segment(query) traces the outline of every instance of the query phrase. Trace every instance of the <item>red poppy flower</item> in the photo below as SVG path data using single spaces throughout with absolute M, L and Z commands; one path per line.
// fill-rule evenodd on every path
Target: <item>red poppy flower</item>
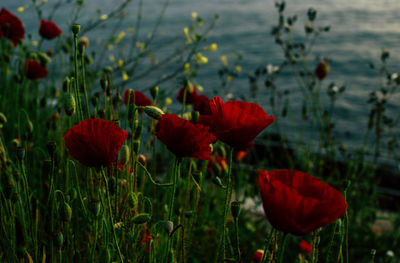
M 152 239 L 152 236 L 150 231 L 148 227 L 146 227 L 146 229 L 144 233 L 143 238 L 140 244 L 141 244 L 141 246 L 145 245 L 146 246 L 144 252 L 147 253 L 149 252 L 150 248 L 150 243 Z
M 152 101 L 145 96 L 145 94 L 139 91 L 134 91 L 131 89 L 129 89 L 124 92 L 124 103 L 125 105 L 131 104 L 132 104 L 133 100 L 133 93 L 134 95 L 135 106 L 148 106 L 152 105 Z M 141 113 L 144 110 L 140 110 Z
M 302 240 L 299 244 L 300 248 L 304 254 L 311 254 L 312 250 L 312 244 L 311 244 L 304 240 Z
M 91 167 L 95 167 L 108 166 L 116 160 L 119 151 L 125 140 L 127 139 L 128 133 L 123 130 L 117 125 L 114 122 L 101 119 L 89 119 L 81 122 L 70 129 L 66 134 L 64 138 L 65 144 L 71 157 L 77 160 L 86 166 Z
M 210 115 L 212 114 L 210 106 L 210 100 L 207 96 L 203 95 L 199 95 L 194 97 L 193 106 L 194 110 L 197 111 L 202 115 Z
M 19 18 L 11 13 L 6 9 L 2 8 L 0 12 L 0 37 L 4 36 L 8 38 L 12 42 L 14 47 L 16 47 L 18 43 L 19 40 L 23 40 L 24 38 L 25 30 L 22 23 Z
M 264 251 L 260 249 L 256 250 L 253 256 L 252 261 L 255 263 L 260 263 L 262 260 L 264 253 Z
M 27 59 L 25 62 L 24 69 L 25 75 L 26 75 L 28 79 L 34 80 L 38 79 L 45 78 L 48 76 L 48 70 L 44 67 L 38 62 L 34 60 Z
M 202 160 L 208 160 L 212 149 L 209 145 L 215 141 L 215 136 L 208 132 L 209 128 L 199 124 L 194 124 L 173 114 L 163 114 L 158 121 L 158 124 L 156 130 L 156 137 L 165 144 L 168 149 L 178 157 L 190 157 Z
M 197 92 L 195 87 L 192 85 L 190 85 L 186 92 L 186 95 L 185 104 L 193 104 L 194 101 L 197 96 Z M 176 98 L 181 103 L 183 103 L 185 88 L 186 87 L 181 87 Z
M 61 30 L 54 22 L 50 21 L 46 21 L 43 19 L 41 19 L 40 24 L 39 33 L 42 37 L 46 39 L 51 40 L 57 37 L 62 34 L 62 32 Z
M 315 70 L 315 75 L 317 78 L 321 80 L 326 78 L 329 72 L 330 68 L 327 62 L 325 61 L 321 61 L 317 66 Z
M 259 169 L 258 183 L 266 215 L 271 224 L 277 229 L 283 232 L 298 235 L 303 235 L 335 221 L 343 215 L 346 211 L 347 205 L 341 193 L 329 185 L 324 183 L 308 174 L 292 170 L 279 170 L 267 172 Z
M 216 97 L 210 100 L 211 115 L 200 115 L 199 123 L 204 124 L 210 127 L 210 131 L 217 137 L 217 139 L 237 149 L 246 149 L 250 147 L 255 137 L 276 119 L 272 116 L 268 116 L 262 108 L 256 104 L 239 101 L 230 101 L 224 104 L 220 97 Z

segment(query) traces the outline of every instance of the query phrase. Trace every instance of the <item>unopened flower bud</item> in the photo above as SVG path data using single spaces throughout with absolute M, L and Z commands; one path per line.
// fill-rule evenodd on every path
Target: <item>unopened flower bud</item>
M 64 107 L 65 113 L 69 116 L 75 115 L 74 114 L 76 109 L 76 105 L 75 100 L 72 94 L 68 93 L 67 92 L 64 96 Z
M 96 200 L 94 200 L 90 203 L 89 208 L 89 210 L 93 213 L 94 217 L 98 218 L 100 216 L 101 212 L 101 205 L 100 201 Z
M 1 112 L 0 113 L 0 128 L 2 128 L 4 124 L 8 123 L 7 122 L 7 119 L 5 115 Z
M 32 134 L 34 128 L 33 127 L 33 123 L 28 119 L 26 124 L 26 128 L 29 134 Z
M 63 232 L 60 231 L 56 232 L 54 237 L 57 245 L 60 249 L 61 248 L 64 242 L 64 238 L 62 233 Z
M 318 79 L 322 80 L 323 79 L 328 75 L 330 68 L 327 62 L 323 60 L 317 66 L 315 70 L 315 75 Z
M 130 202 L 132 209 L 135 210 L 138 208 L 138 196 L 133 192 L 132 191 L 129 195 L 129 199 L 128 199 Z
M 159 87 L 158 86 L 154 86 L 150 88 L 150 92 L 153 99 L 154 100 L 157 98 L 159 90 Z
M 241 203 L 238 201 L 233 201 L 231 204 L 231 213 L 234 219 L 237 219 L 240 213 L 240 207 Z
M 113 70 L 112 67 L 108 66 L 107 66 L 105 67 L 104 67 L 103 71 L 105 72 L 103 73 L 110 74 L 114 71 Z
M 129 145 L 123 145 L 121 148 L 121 149 L 119 153 L 119 160 L 121 164 L 122 165 L 126 165 L 128 163 L 130 155 L 130 150 L 128 146 Z
M 75 35 L 79 34 L 80 30 L 80 24 L 73 24 L 72 27 L 72 31 L 74 35 Z
M 226 188 L 225 187 L 222 183 L 221 179 L 217 176 L 218 177 L 215 177 L 212 181 L 213 183 L 222 188 Z
M 146 163 L 146 157 L 144 155 L 140 154 L 139 157 L 139 162 L 143 165 L 147 164 Z
M 256 250 L 253 256 L 252 261 L 255 263 L 260 263 L 262 260 L 264 253 L 264 251 L 260 249 Z
M 165 221 L 164 224 L 164 228 L 165 230 L 168 234 L 169 235 L 171 234 L 174 228 L 174 224 L 173 222 L 168 220 L 169 221 Z
M 41 64 L 45 66 L 46 65 L 51 62 L 51 58 L 45 53 L 41 52 L 38 52 L 38 58 Z
M 81 36 L 78 42 L 78 45 L 81 45 L 85 47 L 86 48 L 88 48 L 90 42 L 88 38 L 85 36 L 82 37 Z
M 72 218 L 72 209 L 69 205 L 68 203 L 64 202 L 63 207 L 62 205 L 60 216 L 61 214 L 61 219 L 66 222 L 70 222 Z
M 136 224 L 142 224 L 147 222 L 150 221 L 151 217 L 150 214 L 146 213 L 140 213 L 139 215 L 135 216 L 132 220 L 133 223 Z
M 144 108 L 144 112 L 149 116 L 154 119 L 158 119 L 157 120 L 165 113 L 162 110 L 155 106 L 147 106 Z

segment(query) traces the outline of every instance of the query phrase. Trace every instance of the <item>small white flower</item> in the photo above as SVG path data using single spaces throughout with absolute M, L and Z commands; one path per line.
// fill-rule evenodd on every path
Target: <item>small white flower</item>
M 394 252 L 392 250 L 388 250 L 386 253 L 387 256 L 390 257 L 394 257 Z
M 279 67 L 277 66 L 273 66 L 272 64 L 268 64 L 267 66 L 267 70 L 268 74 L 272 74 L 278 71 L 279 71 Z

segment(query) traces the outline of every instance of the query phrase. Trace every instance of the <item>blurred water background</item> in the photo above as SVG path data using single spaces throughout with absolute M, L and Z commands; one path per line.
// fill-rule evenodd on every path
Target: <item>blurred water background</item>
M 370 69 L 369 62 L 379 63 L 380 55 L 383 48 L 391 49 L 389 67 L 394 73 L 400 71 L 400 18 L 398 14 L 400 7 L 400 0 L 383 0 L 379 1 L 367 0 L 294 0 L 287 1 L 285 14 L 289 15 L 298 14 L 299 19 L 294 30 L 295 34 L 304 35 L 303 27 L 306 20 L 308 7 L 314 7 L 318 11 L 317 24 L 322 26 L 331 25 L 331 31 L 321 35 L 315 45 L 311 59 L 321 56 L 331 59 L 331 70 L 323 85 L 325 89 L 332 80 L 338 85 L 346 84 L 347 89 L 337 102 L 335 114 L 337 120 L 335 134 L 340 141 L 351 147 L 359 146 L 367 126 L 369 108 L 367 104 L 368 94 L 379 86 L 377 70 Z M 209 43 L 218 43 L 218 50 L 212 54 L 208 52 L 209 63 L 200 69 L 197 79 L 205 89 L 204 93 L 213 97 L 213 90 L 219 90 L 220 81 L 217 73 L 221 66 L 220 56 L 234 54 L 239 52 L 244 56 L 240 64 L 244 69 L 228 90 L 236 96 L 244 95 L 250 100 L 260 104 L 268 111 L 267 90 L 260 85 L 256 98 L 249 98 L 249 84 L 247 75 L 258 67 L 269 64 L 278 65 L 283 61 L 282 49 L 274 43 L 274 39 L 270 34 L 272 26 L 277 24 L 278 15 L 274 6 L 275 2 L 267 0 L 171 0 L 155 39 L 155 43 L 166 43 L 178 35 L 184 39 L 183 28 L 191 23 L 191 14 L 194 10 L 205 22 L 205 27 L 215 14 L 219 14 L 219 22 L 208 37 Z M 301 103 L 298 97 L 300 93 L 289 70 L 284 70 L 277 82 L 279 88 L 291 90 L 291 105 L 288 118 L 280 120 L 285 133 L 296 140 L 300 122 L 298 113 Z M 38 39 L 37 32 L 39 23 L 31 1 L 13 0 L 3 0 L 1 5 L 20 17 L 25 25 L 27 32 L 33 32 L 32 39 Z M 140 38 L 144 40 L 153 28 L 165 2 L 160 0 L 144 0 Z M 116 0 L 86 0 L 85 11 L 77 21 L 84 27 L 87 20 L 101 13 L 107 13 L 115 8 L 121 2 Z M 69 8 L 60 8 L 52 19 L 68 34 L 67 24 L 71 17 Z M 121 28 L 126 29 L 133 26 L 136 20 L 137 2 L 133 2 L 126 11 L 127 16 Z M 89 36 L 102 41 L 108 36 L 107 31 L 112 27 L 106 27 L 97 30 Z M 388 113 L 389 116 L 399 112 L 400 96 L 396 94 L 395 103 L 390 105 Z M 172 44 L 157 51 L 154 55 L 161 57 L 172 52 L 175 48 Z M 128 87 L 141 90 L 153 80 L 142 80 Z M 51 9 L 57 1 L 49 0 L 44 13 L 45 19 L 50 14 L 45 11 Z M 316 132 L 311 130 L 305 133 L 312 143 Z M 23 13 L 17 13 L 17 8 L 24 5 L 29 6 Z M 128 48 L 131 44 L 127 39 L 124 47 Z M 313 60 L 316 66 L 318 60 Z

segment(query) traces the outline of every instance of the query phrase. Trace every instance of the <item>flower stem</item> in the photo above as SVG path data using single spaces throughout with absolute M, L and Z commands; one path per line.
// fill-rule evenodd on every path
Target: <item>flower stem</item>
M 114 241 L 116 245 L 118 251 L 119 257 L 121 262 L 124 262 L 122 256 L 117 239 L 115 231 L 113 219 L 112 212 L 110 197 L 108 183 L 104 170 L 103 168 L 101 171 L 101 173 L 105 182 L 105 186 L 106 190 L 107 199 L 109 210 L 110 219 L 112 232 L 113 232 Z
M 218 260 L 220 251 L 222 245 L 222 249 L 223 255 L 222 253 L 223 258 L 222 259 L 224 260 L 226 256 L 226 247 L 225 243 L 226 239 L 226 220 L 228 212 L 231 197 L 232 189 L 232 182 L 231 178 L 232 162 L 233 148 L 229 148 L 228 166 L 228 170 L 226 188 L 225 197 L 225 201 L 223 217 L 223 226 L 222 233 L 220 238 L 220 242 L 218 244 L 217 254 L 215 260 L 216 263 Z

